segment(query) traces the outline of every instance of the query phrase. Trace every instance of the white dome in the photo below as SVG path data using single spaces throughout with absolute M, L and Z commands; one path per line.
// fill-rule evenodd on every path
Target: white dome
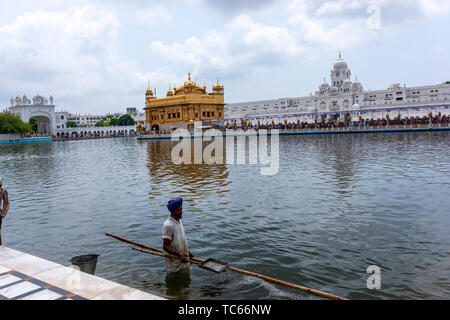
M 337 60 L 333 66 L 334 69 L 347 69 L 347 64 L 344 60 L 340 59 L 341 60 Z
M 355 104 L 351 107 L 354 109 L 360 109 L 360 105 L 359 104 Z
M 357 80 L 356 79 L 354 83 L 353 81 L 353 86 L 352 86 L 354 91 L 362 91 L 362 84 Z
M 344 87 L 351 87 L 352 85 L 352 81 L 349 79 L 348 79 L 344 81 L 343 84 Z
M 322 89 L 327 89 L 331 86 L 327 83 L 325 82 L 321 84 L 320 87 Z

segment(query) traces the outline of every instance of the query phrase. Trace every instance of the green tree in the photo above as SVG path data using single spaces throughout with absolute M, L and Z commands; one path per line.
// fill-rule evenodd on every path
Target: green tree
M 31 127 L 31 132 L 35 133 L 38 132 L 38 123 L 36 119 L 32 117 L 29 120 L 29 124 Z
M 123 114 L 119 119 L 119 126 L 130 126 L 135 125 L 135 122 L 133 118 L 128 114 Z
M 109 125 L 112 126 L 118 126 L 119 124 L 119 119 L 117 118 L 113 118 L 108 122 L 110 122 Z
M 67 121 L 66 123 L 66 127 L 69 128 L 73 128 L 77 127 L 77 123 L 73 121 Z
M 106 126 L 106 122 L 103 120 L 98 121 L 95 125 L 95 127 L 102 127 Z
M 10 113 L 0 113 L 0 134 L 23 134 L 28 133 L 32 131 L 31 125 L 30 124 L 23 121 L 21 119 L 18 115 L 14 115 Z

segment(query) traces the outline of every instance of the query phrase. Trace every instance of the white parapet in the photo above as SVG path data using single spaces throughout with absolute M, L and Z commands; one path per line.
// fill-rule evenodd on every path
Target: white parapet
M 64 266 L 44 259 L 2 246 L 0 246 L 0 299 L 23 300 L 141 300 L 165 300 L 164 298 L 132 288 L 92 275 L 85 273 L 71 267 Z

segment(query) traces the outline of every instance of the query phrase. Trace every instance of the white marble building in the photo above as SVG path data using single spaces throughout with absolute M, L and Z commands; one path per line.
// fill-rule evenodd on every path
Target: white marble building
M 79 126 L 91 126 L 93 127 L 98 122 L 106 119 L 106 115 L 100 115 L 80 114 L 70 114 L 69 112 L 68 117 L 68 121 L 73 122 L 74 122 Z
M 53 102 L 53 98 L 51 95 L 48 99 L 39 95 L 34 96 L 31 100 L 25 95 L 22 97 L 10 98 L 11 105 L 8 109 L 9 112 L 19 115 L 24 122 L 29 122 L 30 118 L 35 118 L 38 123 L 38 133 L 41 134 L 53 135 L 57 128 L 64 128 L 66 125 L 67 117 L 68 113 L 55 111 L 56 106 Z
M 224 107 L 225 115 L 225 122 L 231 123 L 235 120 L 238 124 L 242 119 L 255 125 L 258 121 L 262 124 L 292 122 L 311 122 L 324 119 L 346 119 L 350 116 L 352 120 L 385 118 L 387 114 L 393 119 L 400 114 L 402 118 L 406 117 L 427 116 L 430 112 L 435 115 L 439 113 L 450 115 L 450 82 L 427 86 L 409 87 L 393 84 L 384 90 L 370 91 L 365 91 L 361 82 L 356 77 L 353 82 L 351 78 L 352 72 L 339 53 L 339 59 L 335 62 L 331 71 L 331 82 L 324 81 L 319 87 L 315 94 L 306 97 L 288 98 L 228 104 Z

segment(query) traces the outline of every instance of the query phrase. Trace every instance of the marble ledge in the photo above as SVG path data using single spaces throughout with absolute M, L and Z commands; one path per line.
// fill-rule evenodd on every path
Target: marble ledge
M 74 268 L 65 266 L 2 246 L 0 246 L 0 275 L 13 270 L 72 293 L 89 300 L 165 300 L 164 298 L 139 290 L 131 288 L 97 276 L 82 272 Z M 11 296 L 10 290 L 14 290 L 20 293 L 35 289 L 31 283 L 17 284 L 12 288 L 5 290 L 5 295 Z M 46 295 L 40 294 L 31 294 L 26 297 L 28 299 L 45 299 L 47 296 L 51 301 L 53 294 L 46 292 Z M 11 276 L 7 279 L 3 280 L 8 282 L 12 280 Z

